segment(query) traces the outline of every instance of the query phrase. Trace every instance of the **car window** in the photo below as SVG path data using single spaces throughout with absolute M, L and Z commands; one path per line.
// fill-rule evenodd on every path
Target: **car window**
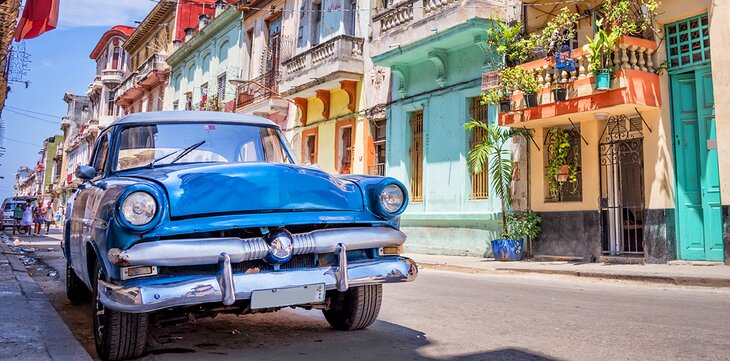
M 245 124 L 215 123 L 176 123 L 138 126 L 130 127 L 123 130 L 120 135 L 118 156 L 115 167 L 117 171 L 148 166 L 156 159 L 155 166 L 165 165 L 173 162 L 177 164 L 190 163 L 198 163 L 261 162 L 292 163 L 285 152 L 278 129 Z M 184 154 L 183 149 L 199 143 L 197 147 Z M 183 153 L 181 159 L 174 160 Z
M 104 171 L 107 159 L 108 151 L 108 136 L 104 136 L 100 138 L 95 151 L 94 162 L 93 166 L 96 170 L 97 176 L 102 175 Z

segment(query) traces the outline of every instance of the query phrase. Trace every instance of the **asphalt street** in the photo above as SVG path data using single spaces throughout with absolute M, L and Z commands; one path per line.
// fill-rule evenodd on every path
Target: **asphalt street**
M 330 329 L 320 312 L 288 309 L 274 313 L 242 316 L 225 315 L 177 326 L 151 329 L 144 360 L 519 360 L 730 360 L 730 289 L 693 288 L 613 281 L 589 280 L 566 276 L 546 275 L 504 275 L 470 274 L 423 269 L 415 283 L 386 285 L 379 320 L 366 331 L 340 332 Z M 36 240 L 20 238 L 24 243 L 37 249 L 34 256 L 41 262 L 28 269 L 84 347 L 94 356 L 89 305 L 73 306 L 66 300 L 64 290 L 64 260 L 57 241 L 46 238 Z

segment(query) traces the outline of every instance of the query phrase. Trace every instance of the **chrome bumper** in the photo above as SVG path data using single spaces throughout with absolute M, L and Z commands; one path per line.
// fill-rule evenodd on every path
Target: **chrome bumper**
M 108 251 L 109 260 L 114 264 L 122 266 L 185 266 L 218 264 L 220 253 L 227 253 L 233 263 L 265 258 L 269 251 L 269 246 L 262 237 L 247 238 L 228 237 L 224 238 L 206 238 L 152 241 L 136 244 L 126 250 L 115 248 Z M 342 244 L 351 250 L 397 246 L 403 245 L 407 236 L 398 230 L 387 227 L 353 227 L 316 230 L 311 232 L 292 234 L 293 255 L 313 253 L 331 253 L 335 251 L 338 244 Z
M 338 246 L 335 252 L 339 255 L 337 266 L 255 273 L 255 274 L 232 273 L 230 256 L 224 253 L 219 256 L 219 272 L 215 275 L 167 282 L 125 287 L 102 281 L 97 282 L 101 302 L 108 308 L 129 313 L 137 313 L 150 312 L 170 307 L 219 302 L 225 305 L 231 305 L 237 300 L 247 300 L 251 298 L 251 293 L 256 290 L 276 289 L 324 283 L 327 290 L 337 289 L 342 292 L 351 287 L 374 284 L 413 281 L 416 277 L 418 272 L 416 264 L 411 259 L 403 257 L 388 257 L 377 259 L 358 261 L 348 263 L 345 256 L 345 247 Z

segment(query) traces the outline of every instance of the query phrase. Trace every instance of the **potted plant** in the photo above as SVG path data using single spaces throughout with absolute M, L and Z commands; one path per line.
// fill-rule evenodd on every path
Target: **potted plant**
M 613 51 L 618 39 L 619 32 L 609 32 L 602 26 L 602 21 L 597 21 L 597 30 L 593 38 L 587 37 L 588 42 L 583 49 L 588 54 L 589 70 L 593 72 L 595 79 L 595 85 L 597 90 L 605 90 L 610 89 L 610 78 L 612 73 L 609 56 Z
M 524 245 L 523 240 L 511 238 L 508 229 L 507 214 L 508 208 L 511 203 L 512 185 L 512 172 L 513 164 L 507 144 L 512 137 L 518 136 L 530 138 L 529 130 L 516 128 L 503 128 L 493 124 L 488 124 L 482 121 L 472 120 L 464 126 L 469 132 L 477 128 L 485 129 L 485 136 L 478 141 L 468 153 L 467 163 L 471 172 L 476 174 L 488 167 L 490 186 L 494 195 L 500 199 L 501 209 L 502 226 L 500 238 L 491 241 L 492 249 L 507 250 L 507 254 L 520 255 Z
M 526 107 L 529 108 L 537 106 L 537 94 L 539 91 L 539 85 L 535 77 L 532 73 L 527 71 L 520 67 L 515 67 L 515 88 L 523 92 L 525 101 Z
M 564 85 L 559 82 L 555 82 L 557 83 L 553 86 L 552 93 L 554 98 L 556 102 L 561 102 L 566 100 L 567 98 L 567 90 Z
M 540 216 L 536 213 L 532 211 L 523 212 L 513 213 L 507 216 L 507 226 L 510 239 L 521 239 L 524 241 L 525 237 L 529 242 L 537 236 L 541 230 L 540 224 L 541 220 Z M 496 259 L 502 260 L 506 258 L 511 258 L 512 255 L 508 253 L 497 254 L 497 251 L 494 251 Z M 523 252 L 513 255 L 515 256 L 521 256 L 525 254 L 524 250 L 519 250 Z
M 499 58 L 499 63 L 493 68 L 511 67 L 520 64 L 530 57 L 534 47 L 527 38 L 522 38 L 522 24 L 518 23 L 511 25 L 499 20 L 492 20 L 496 25 L 486 30 L 487 39 L 486 42 L 493 47 Z
M 576 154 L 570 160 L 571 140 L 571 136 L 570 131 L 560 128 L 550 130 L 553 140 L 546 169 L 546 173 L 550 194 L 556 197 L 559 195 L 562 185 L 567 182 L 577 184 L 577 173 L 579 160 Z
M 487 104 L 493 106 L 499 106 L 499 112 L 502 113 L 511 112 L 511 99 L 507 96 L 504 95 L 503 89 L 495 88 L 489 90 L 481 95 L 482 97 L 481 104 Z

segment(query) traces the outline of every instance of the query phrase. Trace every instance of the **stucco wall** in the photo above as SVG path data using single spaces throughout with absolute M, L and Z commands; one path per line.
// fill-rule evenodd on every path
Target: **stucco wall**
M 184 109 L 185 103 L 185 94 L 191 91 L 193 107 L 201 101 L 201 85 L 208 83 L 208 98 L 217 94 L 217 78 L 222 74 L 227 74 L 227 80 L 240 76 L 242 37 L 242 22 L 240 16 L 234 16 L 223 26 L 212 33 L 206 33 L 206 29 L 210 32 L 216 20 L 237 12 L 234 8 L 230 8 L 209 24 L 198 34 L 188 42 L 196 41 L 195 37 L 205 36 L 202 42 L 181 59 L 174 59 L 168 58 L 168 62 L 171 66 L 171 78 L 165 95 L 164 110 L 172 110 L 174 101 L 179 101 L 178 110 Z M 234 88 L 227 83 L 224 102 L 232 100 L 235 95 Z M 188 51 L 184 46 L 176 51 Z

